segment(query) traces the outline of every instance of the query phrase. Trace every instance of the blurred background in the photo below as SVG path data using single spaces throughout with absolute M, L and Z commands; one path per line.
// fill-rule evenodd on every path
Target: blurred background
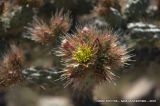
M 23 84 L 11 86 L 9 89 L 0 89 L 0 106 L 74 106 L 71 92 L 66 88 L 63 87 L 63 81 L 53 81 L 59 77 L 56 73 L 56 67 L 59 67 L 58 58 L 52 55 L 53 46 L 46 46 L 38 44 L 28 38 L 25 33 L 25 26 L 32 22 L 33 18 L 40 17 L 45 20 L 49 20 L 54 13 L 59 9 L 64 9 L 64 11 L 70 11 L 71 26 L 68 33 L 72 33 L 72 30 L 75 30 L 77 24 L 83 24 L 85 23 L 94 25 L 100 28 L 109 28 L 118 33 L 122 42 L 128 45 L 128 47 L 132 47 L 132 49 L 129 53 L 133 55 L 132 60 L 136 60 L 131 62 L 123 69 L 116 72 L 117 77 L 113 83 L 106 83 L 96 86 L 93 91 L 93 96 L 95 101 L 100 102 L 99 104 L 86 103 L 86 106 L 160 106 L 160 0 L 0 0 L 0 54 L 1 60 L 10 43 L 14 43 L 22 48 L 25 54 L 26 61 L 25 68 L 22 72 L 26 80 Z M 144 100 L 144 102 L 126 102 L 122 100 Z

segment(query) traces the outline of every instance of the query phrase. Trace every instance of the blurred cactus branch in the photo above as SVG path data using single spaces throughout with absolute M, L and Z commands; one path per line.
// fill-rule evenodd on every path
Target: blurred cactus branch
M 29 67 L 31 68 L 27 68 L 23 70 L 22 69 L 22 73 L 26 82 L 30 85 L 31 84 L 40 85 L 47 84 L 49 86 L 56 86 L 54 85 L 58 84 L 55 80 L 59 78 L 59 76 L 58 72 L 55 68 L 51 68 L 35 67 Z

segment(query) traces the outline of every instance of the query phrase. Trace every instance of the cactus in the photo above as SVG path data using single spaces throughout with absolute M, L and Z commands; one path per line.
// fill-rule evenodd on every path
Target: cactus
M 113 70 L 125 65 L 127 61 L 128 61 L 130 57 L 127 53 L 125 46 L 121 45 L 118 43 L 118 39 L 116 36 L 109 32 L 99 33 L 96 28 L 90 27 L 85 27 L 84 28 L 80 28 L 76 29 L 78 30 L 76 34 L 70 36 L 68 35 L 63 38 L 64 39 L 61 44 L 57 53 L 58 56 L 62 57 L 63 60 L 65 65 L 64 71 L 62 71 L 62 75 L 60 79 L 67 79 L 66 86 L 69 85 L 73 86 L 76 90 L 88 90 L 92 88 L 96 83 L 99 83 L 105 81 L 112 81 L 114 76 L 113 71 Z
M 0 41 L 4 41 L 10 46 L 6 46 L 7 50 L 3 50 L 3 44 L 0 44 L 0 52 L 1 58 L 0 63 L 0 89 L 6 90 L 12 86 L 12 85 L 23 84 L 30 87 L 35 85 L 43 89 L 52 88 L 59 90 L 63 89 L 68 90 L 73 103 L 76 106 L 100 106 L 101 104 L 92 99 L 95 95 L 93 93 L 94 88 L 104 82 L 111 83 L 118 77 L 117 73 L 123 72 L 119 70 L 126 68 L 132 60 L 130 52 L 130 46 L 134 45 L 133 54 L 137 54 L 136 59 L 141 62 L 143 58 L 151 58 L 149 48 L 155 53 L 159 54 L 159 41 L 160 29 L 157 23 L 158 19 L 153 21 L 157 24 L 146 22 L 134 22 L 142 17 L 150 18 L 146 16 L 146 10 L 149 4 L 148 0 L 129 0 L 126 5 L 123 12 L 121 12 L 121 7 L 125 7 L 124 5 L 120 6 L 119 1 L 115 0 L 38 0 L 0 0 Z M 123 28 L 123 32 L 118 36 L 117 32 Z M 47 62 L 43 60 L 45 56 L 49 56 L 46 58 Z M 144 52 L 145 48 L 147 48 L 147 52 Z M 154 58 L 158 59 L 156 55 Z M 150 19 L 148 20 L 152 21 L 154 20 Z
M 22 74 L 21 70 L 23 69 L 24 65 L 24 57 L 22 51 L 18 48 L 14 47 L 16 46 L 11 46 L 11 49 L 7 52 L 3 58 L 3 60 L 1 62 L 0 71 L 1 69 L 0 74 L 1 72 L 0 79 L 0 85 L 1 89 L 3 87 L 7 87 L 18 82 L 22 80 L 22 77 L 23 79 L 21 72 Z
M 58 11 L 60 12 L 57 11 L 54 16 L 51 17 L 49 24 L 48 25 L 46 21 L 45 23 L 42 19 L 39 19 L 35 18 L 33 22 L 27 27 L 26 26 L 27 32 L 26 34 L 31 35 L 30 39 L 31 39 L 42 44 L 48 44 L 52 42 L 56 42 L 52 40 L 59 38 L 61 34 L 66 33 L 67 33 L 68 30 L 69 32 L 70 26 L 69 13 L 63 15 L 63 10 Z

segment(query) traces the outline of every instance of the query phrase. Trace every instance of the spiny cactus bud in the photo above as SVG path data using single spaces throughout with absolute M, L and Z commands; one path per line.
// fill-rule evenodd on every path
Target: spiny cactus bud
M 52 41 L 53 41 L 54 37 L 52 33 L 52 32 L 51 28 L 47 25 L 48 24 L 43 21 L 44 20 L 38 19 L 34 19 L 33 23 L 28 27 L 25 29 L 27 29 L 27 33 L 31 35 L 31 39 L 39 43 L 46 44 L 47 44 Z
M 11 49 L 7 52 L 3 58 L 2 62 L 1 60 L 0 71 L 0 88 L 7 87 L 13 84 L 15 84 L 21 80 L 22 78 L 21 72 L 23 68 L 24 64 L 24 57 L 21 49 L 18 48 L 14 46 L 11 46 Z
M 69 31 L 70 27 L 71 23 L 70 25 L 69 12 L 65 14 L 62 13 L 64 13 L 63 9 L 61 10 L 56 12 L 54 16 L 52 16 L 52 18 L 50 20 L 50 25 L 54 35 L 56 35 L 56 36 L 60 34 L 65 33 L 68 31 Z
M 59 11 L 61 12 L 56 12 L 56 13 L 50 20 L 49 26 L 47 23 L 40 19 L 36 19 L 36 17 L 33 22 L 30 26 L 26 27 L 27 31 L 28 34 L 31 35 L 31 39 L 37 42 L 44 44 L 54 43 L 56 39 L 57 38 L 58 38 L 60 34 L 64 33 L 68 33 L 66 32 L 69 31 L 70 26 L 69 15 L 68 13 L 64 15 L 63 14 L 63 10 Z
M 113 70 L 118 69 L 124 66 L 130 57 L 127 53 L 125 46 L 124 46 L 118 42 L 118 37 L 109 32 L 104 32 L 102 33 L 98 32 L 96 28 L 90 27 L 85 27 L 77 30 L 77 34 L 68 36 L 70 35 L 65 36 L 57 53 L 57 55 L 61 57 L 64 61 L 65 65 L 64 71 L 61 72 L 64 74 L 62 74 L 60 79 L 66 79 L 68 80 L 66 84 L 67 85 L 69 84 L 73 86 L 73 88 L 80 90 L 84 90 L 93 87 L 95 83 L 96 84 L 105 81 L 112 81 L 115 75 L 113 74 Z

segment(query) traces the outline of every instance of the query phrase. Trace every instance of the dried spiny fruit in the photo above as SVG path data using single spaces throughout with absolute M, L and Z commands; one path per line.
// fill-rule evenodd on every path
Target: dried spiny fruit
M 57 50 L 57 55 L 61 57 L 64 61 L 65 65 L 65 69 L 61 72 L 64 74 L 62 74 L 60 79 L 66 79 L 68 80 L 66 84 L 66 87 L 69 83 L 74 88 L 79 90 L 83 90 L 88 89 L 92 87 L 96 84 L 107 80 L 108 81 L 112 81 L 115 75 L 113 74 L 113 70 L 118 69 L 124 66 L 129 59 L 130 57 L 127 53 L 125 46 L 121 44 L 118 40 L 117 36 L 110 34 L 112 33 L 106 32 L 98 32 L 96 28 L 90 27 L 83 27 L 85 28 L 80 28 L 75 35 L 70 35 L 65 36 L 58 51 Z
M 7 87 L 13 84 L 15 84 L 21 81 L 22 79 L 21 71 L 22 71 L 24 64 L 24 57 L 22 52 L 21 49 L 18 48 L 14 46 L 12 46 L 10 50 L 7 52 L 3 58 L 2 62 L 1 60 L 0 73 L 0 88 Z
M 52 41 L 53 41 L 54 37 L 52 33 L 52 31 L 50 27 L 42 20 L 38 19 L 35 19 L 32 24 L 28 27 L 27 28 L 27 32 L 28 30 L 27 34 L 28 32 L 31 36 L 31 39 L 35 41 L 40 43 L 44 44 L 48 43 L 47 44 Z
M 67 33 L 68 30 L 69 32 L 70 27 L 71 23 L 70 25 L 69 12 L 65 14 L 62 13 L 65 11 L 61 10 L 59 11 L 57 11 L 54 16 L 53 15 L 50 21 L 50 25 L 54 35 L 56 35 L 56 36 L 63 33 Z

